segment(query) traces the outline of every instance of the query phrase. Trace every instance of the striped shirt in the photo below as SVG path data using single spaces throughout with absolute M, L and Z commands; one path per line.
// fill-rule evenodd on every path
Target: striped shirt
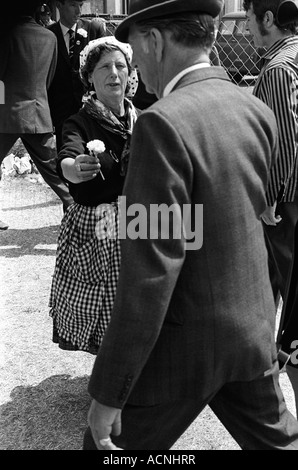
M 279 135 L 279 156 L 274 166 L 272 167 L 267 192 L 267 201 L 268 205 L 272 206 L 276 200 L 286 202 L 293 202 L 298 179 L 298 161 L 297 157 L 298 137 L 298 64 L 295 60 L 298 53 L 298 36 L 290 36 L 278 41 L 269 48 L 263 56 L 264 64 L 254 87 L 253 94 L 267 104 L 273 111 L 275 115 L 278 127 Z

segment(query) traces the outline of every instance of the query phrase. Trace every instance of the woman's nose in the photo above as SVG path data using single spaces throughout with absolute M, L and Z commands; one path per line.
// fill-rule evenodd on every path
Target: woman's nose
M 111 65 L 110 70 L 111 75 L 118 75 L 118 70 L 116 66 L 115 65 Z

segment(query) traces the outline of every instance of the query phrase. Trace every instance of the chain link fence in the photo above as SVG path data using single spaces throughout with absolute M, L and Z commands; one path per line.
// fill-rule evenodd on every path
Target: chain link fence
M 226 70 L 233 81 L 240 86 L 252 86 L 255 82 L 260 70 L 260 65 L 261 57 L 265 49 L 258 49 L 255 47 L 247 26 L 246 16 L 244 11 L 225 14 L 222 18 L 218 26 L 218 31 L 215 45 L 220 63 Z M 127 15 L 116 15 L 112 16 L 105 14 L 99 15 L 106 20 L 107 34 L 114 35 L 116 27 Z M 97 15 L 81 15 L 86 18 L 91 19 Z
M 219 56 L 220 64 L 224 67 L 231 78 L 237 84 L 243 86 L 253 86 L 260 71 L 261 63 L 261 58 L 265 50 L 254 46 L 252 38 L 247 27 L 247 23 L 244 12 L 237 12 L 239 13 L 226 15 L 219 24 L 215 45 Z

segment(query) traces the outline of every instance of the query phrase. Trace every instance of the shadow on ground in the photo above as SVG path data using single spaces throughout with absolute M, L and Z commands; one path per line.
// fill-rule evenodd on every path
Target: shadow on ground
M 51 256 L 56 256 L 56 245 L 60 225 L 53 225 L 53 226 L 31 229 L 26 228 L 22 230 L 18 229 L 10 229 L 4 232 L 0 232 L 0 256 L 11 257 L 18 257 L 26 255 Z M 51 244 L 51 247 L 47 246 Z
M 10 396 L 11 400 L 0 407 L 1 420 L 0 429 L 1 441 L 0 450 L 81 450 L 84 432 L 87 426 L 87 415 L 91 400 L 87 390 L 89 376 L 85 376 L 72 378 L 68 375 L 56 375 L 48 378 L 35 386 L 19 386 L 13 389 Z
M 5 211 L 17 211 L 30 210 L 30 209 L 34 210 L 43 208 L 47 208 L 51 206 L 54 206 L 61 205 L 61 201 L 56 199 L 48 201 L 39 203 L 30 204 L 21 206 L 13 207 L 7 207 L 3 209 L 3 213 L 5 213 Z

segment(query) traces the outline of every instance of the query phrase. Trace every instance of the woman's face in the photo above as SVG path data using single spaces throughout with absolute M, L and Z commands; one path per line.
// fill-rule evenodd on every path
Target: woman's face
M 113 110 L 113 106 L 123 103 L 125 92 L 127 85 L 129 72 L 126 60 L 124 54 L 120 51 L 117 50 L 103 53 L 99 61 L 92 72 L 89 76 L 89 82 L 93 83 L 97 97 L 101 101 L 107 106 L 111 107 Z

